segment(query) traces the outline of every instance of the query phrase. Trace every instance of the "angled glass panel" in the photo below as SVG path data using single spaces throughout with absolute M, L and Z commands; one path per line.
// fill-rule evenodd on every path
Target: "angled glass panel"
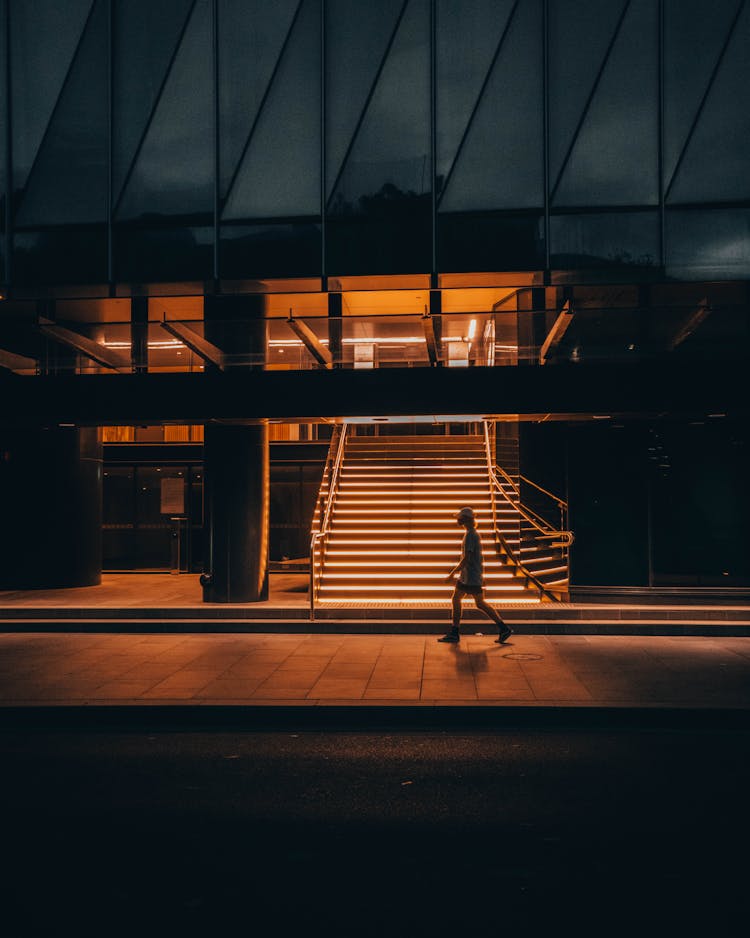
M 159 4 L 151 0 L 115 0 L 113 7 L 114 53 L 113 70 L 113 190 L 116 199 L 119 195 L 154 107 L 192 6 L 191 0 L 160 0 Z
M 428 4 L 423 0 L 410 0 L 381 76 L 330 202 L 333 213 L 367 212 L 371 199 L 412 199 L 430 192 L 429 142 L 429 37 Z M 335 57 L 337 50 L 330 47 L 329 54 Z
M 221 197 L 225 198 L 227 188 L 241 158 L 246 141 L 272 76 L 288 32 L 299 5 L 299 0 L 276 0 L 273 4 L 260 0 L 219 0 L 217 7 L 219 46 L 219 78 Z
M 446 0 L 437 0 L 437 173 L 438 179 L 445 178 L 454 160 L 462 137 L 490 66 L 513 5 L 513 0 L 467 0 L 460 4 Z
M 87 21 L 86 27 L 32 169 L 26 181 L 26 187 L 16 213 L 16 226 L 23 227 L 102 222 L 106 221 L 108 140 L 107 61 L 107 9 L 105 0 L 96 0 L 92 14 Z
M 32 3 L 27 0 L 8 0 L 11 25 L 12 102 L 13 124 L 13 162 L 14 188 L 22 187 L 30 170 L 82 34 L 86 20 L 92 9 L 92 0 L 36 0 Z
M 192 216 L 211 213 L 213 206 L 213 136 L 209 129 L 213 126 L 213 84 L 211 46 L 211 0 L 196 0 L 191 17 L 175 57 L 153 117 L 116 211 L 118 220 L 172 216 Z
M 656 204 L 659 198 L 658 175 L 658 5 L 648 0 L 632 0 L 585 119 L 563 171 L 552 205 L 562 206 Z
M 669 202 L 725 201 L 750 198 L 750 178 L 748 156 L 750 148 L 750 111 L 747 98 L 750 85 L 750 7 L 745 3 L 692 136 L 668 197 Z
M 713 0 L 710 5 L 701 0 L 665 0 L 664 69 L 664 148 L 663 163 L 664 181 L 666 187 L 672 178 L 680 155 L 718 59 L 731 22 L 737 8 L 737 0 Z
M 588 0 L 555 0 L 549 7 L 549 86 L 550 130 L 549 147 L 550 177 L 553 183 L 560 174 L 566 153 L 574 139 L 576 130 L 618 20 L 624 8 L 625 0 L 593 4 Z
M 341 170 L 344 159 L 377 74 L 398 18 L 405 6 L 405 0 L 384 0 L 376 4 L 362 0 L 326 0 L 326 43 L 330 51 L 326 58 L 326 192 L 329 196 L 332 188 Z
M 541 32 L 541 2 L 528 0 L 518 7 L 495 65 L 439 203 L 440 212 L 539 207 L 544 203 L 543 97 L 542 78 L 543 71 Z
M 430 40 L 429 7 L 427 0 L 409 0 L 378 82 L 329 202 L 328 268 L 334 273 L 395 273 L 425 270 L 430 267 Z M 337 50 L 329 45 L 328 54 L 335 57 Z
M 222 220 L 320 215 L 320 0 L 304 0 L 274 80 L 262 108 L 255 131 L 230 190 L 222 214 Z

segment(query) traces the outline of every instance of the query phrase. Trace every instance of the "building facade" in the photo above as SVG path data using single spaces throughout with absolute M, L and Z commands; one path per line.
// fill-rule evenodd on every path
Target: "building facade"
M 750 5 L 744 0 L 605 0 L 275 0 L 67 0 L 1 0 L 0 176 L 3 298 L 0 302 L 0 481 L 4 520 L 0 587 L 94 584 L 104 569 L 202 569 L 208 600 L 254 600 L 266 596 L 268 563 L 304 557 L 332 428 L 348 420 L 363 434 L 431 428 L 460 434 L 479 421 L 502 427 L 505 465 L 565 499 L 575 540 L 570 557 L 570 595 L 744 595 L 750 587 L 747 406 L 744 375 L 750 301 Z

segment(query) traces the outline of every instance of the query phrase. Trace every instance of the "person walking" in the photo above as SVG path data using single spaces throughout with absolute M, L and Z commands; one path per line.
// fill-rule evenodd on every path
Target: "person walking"
M 495 622 L 499 630 L 499 636 L 495 641 L 503 645 L 512 634 L 512 630 L 504 621 L 494 608 L 487 603 L 484 597 L 482 548 L 480 537 L 476 529 L 476 521 L 473 509 L 469 507 L 462 507 L 456 516 L 457 523 L 465 528 L 460 561 L 446 577 L 446 582 L 454 582 L 454 577 L 458 574 L 452 597 L 452 626 L 449 632 L 437 641 L 456 644 L 460 639 L 459 628 L 461 616 L 461 603 L 464 596 L 471 596 L 477 608 Z

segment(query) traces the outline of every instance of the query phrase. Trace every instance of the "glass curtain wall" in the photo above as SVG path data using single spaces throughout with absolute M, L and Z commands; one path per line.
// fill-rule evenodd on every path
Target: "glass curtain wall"
M 3 213 L 6 282 L 21 286 L 85 284 L 94 290 L 130 290 L 136 284 L 375 274 L 528 271 L 556 280 L 745 279 L 750 273 L 749 115 L 745 102 L 750 76 L 750 5 L 744 0 L 605 0 L 381 0 L 160 0 L 2 0 L 0 55 Z

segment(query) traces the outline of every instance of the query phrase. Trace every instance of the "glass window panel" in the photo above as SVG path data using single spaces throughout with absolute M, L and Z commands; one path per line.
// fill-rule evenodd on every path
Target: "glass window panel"
M 13 136 L 12 140 L 13 154 L 14 188 L 22 187 L 36 157 L 37 151 L 63 85 L 87 18 L 92 8 L 92 0 L 66 0 L 65 4 L 57 0 L 35 0 L 35 2 L 13 2 L 10 9 L 11 37 Z
M 711 421 L 660 427 L 651 434 L 650 445 L 653 566 L 656 585 L 681 585 L 734 587 L 747 585 L 750 581 L 746 533 L 750 518 L 745 491 L 749 470 L 747 428 L 724 420 Z
M 190 0 L 160 0 L 159 4 L 150 0 L 116 0 L 113 7 L 114 50 L 113 79 L 114 106 L 113 111 L 113 188 L 116 199 L 120 192 L 157 99 L 187 20 L 191 6 Z
M 223 220 L 320 215 L 320 0 L 303 0 L 299 16 L 295 23 L 277 73 L 261 110 L 253 136 L 227 197 L 222 213 Z
M 321 262 L 321 230 L 319 222 L 309 221 L 268 224 L 222 226 L 220 264 L 221 275 L 226 278 L 307 276 L 319 274 Z
M 430 113 L 429 76 L 430 72 L 429 9 L 427 0 L 410 0 L 364 118 L 329 203 L 330 218 L 328 267 L 334 273 L 399 273 L 430 269 L 430 193 L 431 187 L 429 119 Z M 338 50 L 329 47 L 328 53 L 334 57 Z
M 331 52 L 326 59 L 326 193 L 328 197 L 343 165 L 344 159 L 386 50 L 400 13 L 404 6 L 403 0 L 382 0 L 378 5 L 362 0 L 326 0 L 326 42 Z
M 18 283 L 55 284 L 78 283 L 104 283 L 107 279 L 107 228 L 103 225 L 80 227 L 52 227 L 39 231 L 16 231 L 13 240 L 13 280 Z
M 658 201 L 658 6 L 647 0 L 632 0 L 589 109 L 563 172 L 553 203 L 560 206 L 654 204 Z
M 498 213 L 468 213 L 439 213 L 437 222 L 438 254 L 438 266 L 440 270 L 460 271 L 537 270 L 545 265 L 543 217 L 538 213 Z
M 204 369 L 204 360 L 193 352 L 177 338 L 163 329 L 157 324 L 148 324 L 148 372 L 183 372 L 200 371 Z M 189 426 L 177 426 L 169 428 L 165 426 L 165 441 L 189 440 Z
M 103 473 L 103 524 L 132 524 L 134 520 L 134 499 L 135 495 L 134 484 L 134 471 L 132 467 L 119 467 L 107 466 Z
M 750 180 L 748 172 L 748 151 L 750 147 L 750 111 L 747 105 L 747 90 L 750 85 L 750 8 L 745 4 L 708 97 L 686 151 L 684 160 L 678 170 L 668 199 L 671 203 L 747 199 L 750 195 Z
M 440 199 L 440 212 L 506 208 L 523 208 L 543 205 L 543 110 L 541 20 L 541 4 L 535 0 L 529 0 L 518 7 L 462 147 L 455 159 L 455 165 Z
M 551 215 L 550 222 L 551 266 L 560 269 L 587 269 L 604 266 L 611 268 L 615 267 L 632 272 L 634 276 L 640 272 L 651 271 L 660 264 L 659 240 L 660 236 L 658 212 L 622 212 Z
M 227 188 L 241 158 L 243 149 L 262 99 L 266 92 L 288 31 L 299 5 L 297 0 L 276 0 L 272 5 L 262 0 L 218 0 L 219 57 L 219 77 L 221 196 L 225 197 Z
M 106 218 L 108 142 L 107 64 L 107 8 L 105 0 L 96 0 L 54 111 L 26 182 L 26 188 L 17 210 L 16 225 L 25 226 L 102 222 Z
M 142 281 L 193 281 L 210 277 L 213 265 L 213 244 L 214 230 L 212 226 L 156 227 L 149 229 L 132 226 L 119 226 L 115 234 L 116 274 L 119 279 Z
M 675 170 L 678 159 L 718 58 L 730 24 L 737 8 L 737 0 L 714 0 L 710 5 L 701 0 L 665 0 L 664 67 L 664 149 L 663 166 L 665 186 L 669 184 Z
M 209 0 L 197 0 L 149 128 L 116 212 L 118 219 L 136 219 L 209 214 L 213 212 L 213 186 L 214 150 L 211 128 L 213 124 L 213 86 L 211 44 L 211 5 Z
M 666 214 L 666 272 L 669 277 L 690 279 L 716 278 L 720 279 L 745 278 L 750 277 L 750 208 L 736 209 L 696 210 L 668 210 Z
M 555 0 L 549 7 L 549 90 L 550 124 L 549 155 L 551 181 L 556 180 L 562 168 L 566 151 L 574 139 L 575 131 L 596 78 L 597 73 L 626 0 L 593 4 L 588 0 Z M 577 54 L 570 54 L 574 48 Z

